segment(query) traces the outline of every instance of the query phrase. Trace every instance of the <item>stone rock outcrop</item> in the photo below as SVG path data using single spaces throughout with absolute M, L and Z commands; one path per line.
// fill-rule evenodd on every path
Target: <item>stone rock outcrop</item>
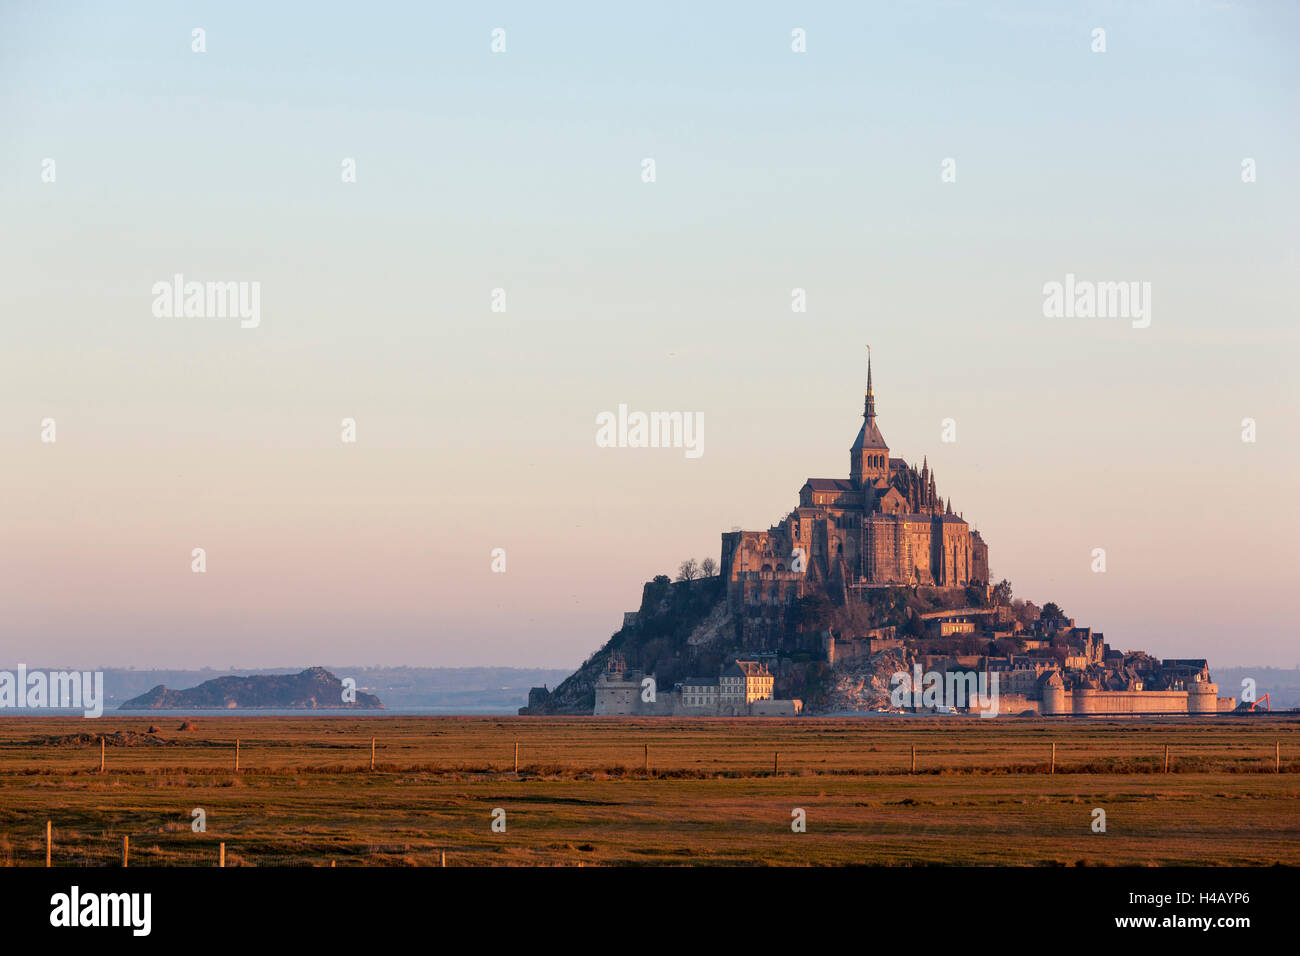
M 826 710 L 831 713 L 869 711 L 887 708 L 891 706 L 892 677 L 898 672 L 909 673 L 912 665 L 909 655 L 900 650 L 891 648 L 868 657 L 851 659 L 833 669 Z
M 207 681 L 193 688 L 173 691 L 160 684 L 144 694 L 126 701 L 120 706 L 119 710 L 189 709 L 382 709 L 383 705 L 377 696 L 357 691 L 355 703 L 343 701 L 343 682 L 323 667 L 313 667 L 292 675 L 259 675 L 244 677 L 227 676 Z

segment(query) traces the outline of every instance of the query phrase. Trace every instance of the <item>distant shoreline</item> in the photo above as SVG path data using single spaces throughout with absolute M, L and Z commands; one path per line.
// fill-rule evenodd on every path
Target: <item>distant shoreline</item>
M 516 709 L 490 708 L 416 707 L 372 709 L 366 708 L 267 708 L 246 707 L 215 709 L 141 709 L 137 710 L 107 709 L 101 718 L 85 718 L 81 709 L 25 708 L 0 708 L 0 720 L 17 718 L 28 719 L 82 717 L 88 720 L 99 720 L 109 716 L 137 718 L 152 717 L 178 718 L 189 717 L 209 718 L 261 716 L 274 717 L 307 716 L 340 717 L 464 716 L 473 717 L 498 716 L 516 716 Z

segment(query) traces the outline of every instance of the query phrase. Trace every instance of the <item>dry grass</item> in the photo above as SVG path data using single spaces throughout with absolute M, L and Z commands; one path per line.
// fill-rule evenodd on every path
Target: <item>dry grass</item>
M 87 731 L 84 719 L 0 719 L 0 864 L 42 865 L 45 819 L 54 820 L 55 863 L 115 865 L 124 833 L 131 837 L 131 865 L 214 865 L 218 841 L 227 843 L 227 865 L 436 865 L 443 850 L 450 865 L 699 864 L 1300 864 L 1300 724 L 1283 718 L 1083 722 L 939 719 L 666 720 L 349 717 L 227 717 L 199 720 L 197 731 L 178 732 L 179 719 L 104 717 L 92 726 L 98 734 L 162 726 L 166 746 L 108 745 L 106 774 L 98 774 L 99 744 L 52 743 L 45 739 Z M 807 811 L 807 833 L 791 833 L 791 810 Z M 507 833 L 491 832 L 491 810 L 506 809 Z M 207 832 L 192 832 L 191 809 L 206 810 Z M 1107 811 L 1107 833 L 1090 830 L 1096 806 Z M 1282 741 L 1283 773 L 1273 773 L 1273 741 Z M 377 737 L 377 772 L 369 772 L 371 737 Z M 234 738 L 240 738 L 241 771 L 234 773 Z M 1056 774 L 1047 774 L 1051 743 L 1056 743 Z M 514 741 L 520 742 L 520 774 L 513 774 Z M 1171 773 L 1163 773 L 1164 745 L 1171 746 Z M 650 744 L 650 772 L 642 771 L 644 744 Z M 917 774 L 910 774 L 911 747 L 917 747 Z

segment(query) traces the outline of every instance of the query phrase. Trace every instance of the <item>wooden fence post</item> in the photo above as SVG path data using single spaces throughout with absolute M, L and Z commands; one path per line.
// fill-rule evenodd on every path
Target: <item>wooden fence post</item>
M 644 743 L 643 766 L 643 772 L 648 774 L 648 760 L 649 750 L 648 743 Z
M 1275 772 L 1280 774 L 1280 741 L 1275 741 Z
M 122 842 L 122 867 L 128 867 L 129 845 L 129 838 L 127 835 L 123 835 Z
M 372 737 L 371 746 L 371 752 L 370 769 L 373 773 L 375 769 L 375 748 L 376 746 L 374 737 Z
M 440 850 L 440 866 L 446 868 L 446 857 L 445 850 Z
M 99 771 L 101 774 L 105 772 L 105 742 L 103 736 L 100 737 L 101 749 L 101 758 Z
M 911 752 L 911 773 L 915 774 L 916 770 L 916 749 L 915 745 L 912 745 Z
M 240 754 L 240 743 L 239 738 L 236 738 L 235 745 L 235 772 L 239 772 Z
M 1164 773 L 1169 773 L 1169 746 L 1170 745 L 1166 744 L 1164 750 Z
M 45 865 L 47 868 L 51 867 L 52 833 L 51 821 L 47 819 L 46 828 L 46 846 Z
M 1056 745 L 1054 741 L 1051 745 L 1051 757 L 1050 768 L 1049 773 L 1054 774 L 1055 761 L 1056 749 Z
M 773 771 L 774 775 L 779 773 L 779 751 L 774 753 L 774 766 Z
M 519 771 L 519 743 L 516 739 L 514 743 L 514 773 L 517 775 Z
M 225 843 L 222 841 L 219 845 L 219 857 L 218 868 L 224 868 L 225 864 Z

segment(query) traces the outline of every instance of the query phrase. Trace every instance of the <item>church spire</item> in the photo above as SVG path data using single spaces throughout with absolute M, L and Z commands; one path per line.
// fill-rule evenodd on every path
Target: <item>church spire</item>
M 871 353 L 869 345 L 868 348 L 868 376 L 866 390 L 864 416 L 869 422 L 873 422 L 876 416 L 874 394 L 872 380 Z
M 851 461 L 850 479 L 855 485 L 862 486 L 881 480 L 889 481 L 891 476 L 888 446 L 877 425 L 870 351 L 868 345 L 868 372 L 862 426 L 850 450 Z

